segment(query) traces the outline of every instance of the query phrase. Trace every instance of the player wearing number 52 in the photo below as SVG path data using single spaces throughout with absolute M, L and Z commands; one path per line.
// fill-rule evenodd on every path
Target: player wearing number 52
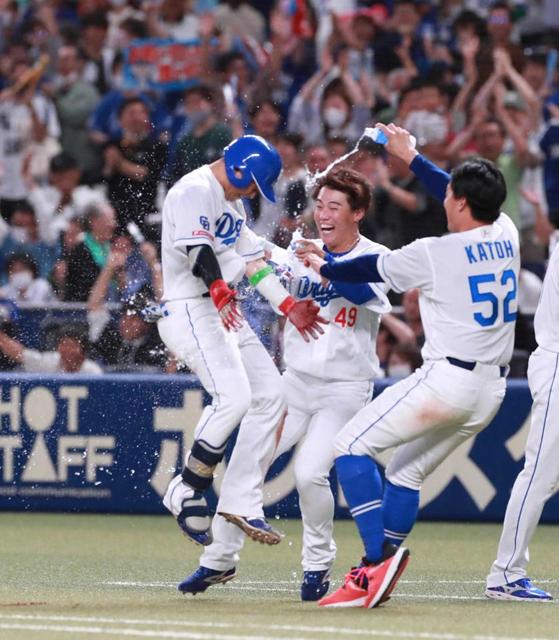
M 490 161 L 479 159 L 468 160 L 448 174 L 417 153 L 407 131 L 393 125 L 379 125 L 387 138 L 386 150 L 404 160 L 433 195 L 443 200 L 450 234 L 439 238 L 423 238 L 393 252 L 325 262 L 313 254 L 306 261 L 335 287 L 340 282 L 385 282 L 397 291 L 419 288 L 419 302 L 426 340 L 422 353 L 425 364 L 404 380 L 388 388 L 345 426 L 336 440 L 336 470 L 346 498 L 364 544 L 365 553 L 361 566 L 349 572 L 341 589 L 319 601 L 322 606 L 353 606 L 373 608 L 386 601 L 407 563 L 410 552 L 400 546 L 412 528 L 417 516 L 420 487 L 427 476 L 458 446 L 485 428 L 496 414 L 506 392 L 505 374 L 513 349 L 517 283 L 520 260 L 518 233 L 510 218 L 499 210 L 507 194 L 503 176 Z M 397 447 L 386 469 L 384 489 L 375 458 L 381 451 Z
M 194 441 L 183 471 L 172 480 L 164 497 L 164 504 L 174 515 L 182 531 L 194 541 L 204 545 L 211 544 L 210 520 L 204 492 L 212 485 L 214 469 L 222 459 L 230 435 L 241 421 L 239 433 L 223 482 L 217 510 L 251 537 L 267 544 L 277 544 L 282 538 L 264 519 L 262 508 L 263 470 L 269 466 L 284 412 L 280 374 L 260 341 L 244 320 L 238 307 L 234 285 L 246 274 L 254 287 L 283 313 L 305 340 L 316 338 L 323 332 L 318 307 L 311 301 L 298 301 L 288 294 L 264 259 L 264 242 L 247 228 L 241 197 L 253 197 L 258 191 L 270 201 L 275 202 L 273 186 L 281 171 L 281 161 L 277 150 L 260 137 L 247 135 L 237 139 L 224 149 L 224 157 L 185 175 L 171 188 L 164 201 L 162 233 L 163 317 L 157 322 L 161 338 L 178 360 L 183 361 L 197 374 L 203 386 L 212 397 L 212 404 L 206 407 L 196 427 Z

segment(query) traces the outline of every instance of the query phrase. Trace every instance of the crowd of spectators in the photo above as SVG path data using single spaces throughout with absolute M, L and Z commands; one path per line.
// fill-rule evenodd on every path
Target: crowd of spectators
M 546 257 L 559 225 L 559 17 L 554 0 L 317 0 L 49 0 L 0 0 L 0 298 L 19 306 L 77 302 L 86 308 L 83 327 L 59 327 L 50 344 L 57 347 L 47 364 L 16 340 L 8 311 L 0 313 L 5 333 L 0 333 L 0 367 L 11 361 L 31 370 L 93 371 L 86 354 L 107 369 L 173 370 L 154 328 L 139 316 L 141 306 L 161 295 L 161 269 L 158 256 L 162 200 L 167 189 L 183 174 L 218 158 L 227 142 L 244 133 L 257 133 L 277 145 L 285 169 L 277 185 L 278 205 L 272 205 L 259 197 L 247 203 L 251 228 L 272 241 L 286 247 L 296 227 L 313 237 L 312 204 L 305 187 L 306 177 L 353 149 L 364 128 L 378 121 L 395 122 L 414 133 L 421 152 L 447 171 L 471 153 L 493 160 L 505 174 L 508 196 L 504 207 L 521 233 L 523 267 L 520 284 L 520 311 L 528 318 L 519 323 L 518 347 L 531 348 L 530 320 L 545 271 Z M 393 249 L 419 238 L 446 233 L 445 211 L 426 192 L 404 164 L 361 150 L 346 161 L 369 178 L 375 195 L 361 232 Z M 181 90 L 155 89 L 130 77 L 127 60 L 131 43 L 149 38 L 198 41 L 196 73 Z M 402 317 L 388 316 L 383 322 L 378 349 L 386 371 L 397 376 L 416 366 L 423 335 L 415 292 L 404 295 Z

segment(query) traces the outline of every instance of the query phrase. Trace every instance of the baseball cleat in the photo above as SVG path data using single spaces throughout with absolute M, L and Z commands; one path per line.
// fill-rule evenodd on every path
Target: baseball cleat
M 234 567 L 225 571 L 214 570 L 200 565 L 197 570 L 183 580 L 177 587 L 180 592 L 185 594 L 188 593 L 195 595 L 204 592 L 211 586 L 225 583 L 235 578 L 236 574 L 236 569 Z
M 304 571 L 300 592 L 302 601 L 316 601 L 322 598 L 328 591 L 330 584 L 329 580 L 330 574 L 330 569 L 325 570 L 313 571 Z
M 323 598 L 318 602 L 319 606 L 328 607 L 364 607 L 366 601 L 368 596 L 367 585 L 367 579 L 365 573 L 368 567 L 353 567 L 345 577 L 343 585 L 333 593 Z
M 497 587 L 488 587 L 484 594 L 489 598 L 498 600 L 519 601 L 549 601 L 553 599 L 551 595 L 547 592 L 534 586 L 529 578 L 525 578 Z
M 263 518 L 251 518 L 220 512 L 218 513 L 229 522 L 241 528 L 248 537 L 263 544 L 272 545 L 279 544 L 284 536 L 283 534 L 276 530 Z
M 351 607 L 374 608 L 387 601 L 395 587 L 409 560 L 409 550 L 401 547 L 397 549 L 391 544 L 391 548 L 386 550 L 390 555 L 377 564 L 367 564 L 354 568 L 346 575 L 343 585 L 334 593 L 321 599 L 318 604 L 325 607 Z
M 185 484 L 180 474 L 171 480 L 163 499 L 163 504 L 174 516 L 181 530 L 189 539 L 198 544 L 205 546 L 212 544 L 211 521 L 206 500 L 202 493 Z

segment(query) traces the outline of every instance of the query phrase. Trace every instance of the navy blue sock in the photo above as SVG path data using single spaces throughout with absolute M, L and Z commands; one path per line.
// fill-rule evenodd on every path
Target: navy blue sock
M 338 479 L 341 485 L 352 516 L 357 526 L 364 545 L 366 558 L 372 562 L 378 562 L 383 556 L 384 527 L 382 511 L 382 480 L 376 462 L 368 456 L 361 456 L 345 455 L 337 458 L 335 462 Z
M 386 479 L 383 502 L 383 512 L 385 531 L 385 539 L 399 547 L 410 532 L 416 522 L 419 505 L 419 491 L 395 485 Z

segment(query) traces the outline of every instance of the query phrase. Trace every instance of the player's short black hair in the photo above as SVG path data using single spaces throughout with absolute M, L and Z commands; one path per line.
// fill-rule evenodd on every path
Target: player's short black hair
M 472 217 L 476 220 L 492 224 L 499 216 L 501 207 L 507 196 L 506 184 L 502 173 L 491 161 L 481 158 L 474 158 L 464 162 L 452 170 L 450 185 L 456 198 L 464 198 L 471 209 Z
M 363 210 L 367 213 L 371 204 L 371 189 L 369 183 L 364 175 L 352 169 L 339 167 L 334 167 L 323 177 L 319 179 L 312 193 L 312 197 L 316 200 L 322 187 L 327 187 L 331 189 L 345 193 L 350 207 L 352 211 Z

